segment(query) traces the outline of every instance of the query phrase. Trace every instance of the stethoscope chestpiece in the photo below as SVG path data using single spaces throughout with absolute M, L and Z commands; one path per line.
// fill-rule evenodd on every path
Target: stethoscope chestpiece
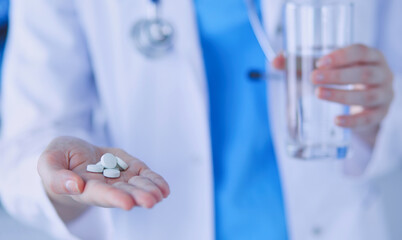
M 141 53 L 147 57 L 151 58 L 155 58 L 160 57 L 167 54 L 173 47 L 174 40 L 174 30 L 172 25 L 168 22 L 162 19 L 158 18 L 151 19 L 144 19 L 140 20 L 133 26 L 132 33 L 132 37 L 137 48 Z

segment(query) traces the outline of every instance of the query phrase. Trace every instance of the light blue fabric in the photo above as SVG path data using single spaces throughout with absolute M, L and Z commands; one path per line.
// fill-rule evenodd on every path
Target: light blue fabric
M 245 5 L 243 0 L 195 0 L 195 8 L 197 15 L 200 36 L 209 87 L 211 132 L 213 156 L 216 215 L 216 234 L 217 240 L 255 239 L 264 239 L 283 240 L 287 239 L 287 233 L 283 201 L 275 154 L 270 133 L 267 109 L 266 83 L 262 81 L 258 82 L 248 80 L 247 73 L 251 68 L 265 69 L 265 58 L 252 31 L 248 19 Z

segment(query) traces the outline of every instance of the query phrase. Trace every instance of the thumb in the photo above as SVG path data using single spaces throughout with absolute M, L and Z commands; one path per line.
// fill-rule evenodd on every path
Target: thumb
M 66 154 L 55 152 L 49 153 L 44 153 L 40 158 L 38 162 L 38 172 L 41 178 L 43 183 L 46 190 L 56 194 L 76 195 L 82 193 L 85 185 L 84 180 L 77 174 L 68 169 L 68 160 L 65 155 Z

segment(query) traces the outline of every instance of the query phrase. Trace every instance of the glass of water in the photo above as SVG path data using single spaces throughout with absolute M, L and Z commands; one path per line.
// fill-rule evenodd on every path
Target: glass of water
M 316 61 L 321 57 L 335 50 L 352 44 L 353 20 L 353 4 L 343 1 L 322 1 L 313 0 L 309 1 L 288 1 L 284 7 L 284 24 L 285 34 L 284 45 L 286 61 L 287 118 L 288 136 L 287 151 L 290 156 L 301 159 L 341 159 L 347 156 L 350 135 L 349 130 L 336 126 L 335 121 L 336 116 L 349 113 L 349 108 L 343 105 L 318 99 L 315 94 L 316 86 L 312 84 L 311 75 L 316 66 Z M 328 86 L 324 87 L 341 88 L 338 86 Z

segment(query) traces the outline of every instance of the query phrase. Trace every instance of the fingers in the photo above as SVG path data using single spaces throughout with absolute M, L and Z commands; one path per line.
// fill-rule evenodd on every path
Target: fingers
M 376 49 L 368 47 L 364 45 L 360 44 L 356 44 L 340 49 L 336 50 L 333 52 L 325 56 L 318 60 L 316 64 L 318 68 L 334 68 L 348 66 L 357 64 L 366 63 L 376 64 L 384 62 L 384 58 L 381 52 Z
M 117 188 L 122 190 L 131 195 L 132 198 L 136 205 L 141 206 L 145 208 L 152 208 L 156 203 L 160 202 L 163 198 L 162 193 L 158 186 L 155 185 L 152 181 L 147 178 L 139 176 L 133 176 L 127 183 L 123 182 L 117 182 L 112 185 Z
M 170 189 L 168 184 L 164 179 L 164 178 L 149 169 L 146 169 L 141 172 L 141 176 L 143 176 L 149 179 L 159 188 L 162 193 L 163 197 L 166 198 L 170 193 Z
M 163 195 L 161 191 L 152 181 L 147 178 L 140 176 L 134 176 L 127 182 L 130 184 L 144 190 L 145 191 L 151 194 L 157 202 L 161 201 L 163 199 Z
M 141 206 L 145 208 L 152 208 L 156 203 L 160 202 L 163 198 L 162 193 L 159 188 L 148 179 L 138 176 L 134 176 L 136 177 L 131 178 L 128 183 L 120 182 L 115 183 L 114 186 L 125 191 L 126 192 L 131 195 L 134 200 L 138 206 Z
M 123 209 L 128 210 L 135 206 L 136 203 L 130 194 L 123 190 L 117 188 L 113 185 L 97 180 L 91 180 L 87 182 L 85 189 L 82 194 L 77 196 L 72 196 L 75 200 L 86 204 L 90 204 L 103 207 L 117 207 Z
M 283 70 L 285 68 L 286 64 L 286 60 L 283 54 L 279 54 L 274 60 L 272 63 L 272 65 L 275 69 L 279 70 Z
M 357 114 L 349 115 L 338 116 L 335 121 L 337 125 L 342 127 L 349 128 L 365 128 L 379 125 L 385 117 L 388 111 L 388 108 L 376 108 L 372 109 L 366 109 Z
M 353 105 L 363 107 L 363 111 L 359 113 L 346 116 L 339 116 L 336 120 L 336 124 L 342 127 L 355 128 L 377 127 L 384 118 L 392 101 L 394 95 L 392 85 L 393 75 L 382 53 L 374 48 L 370 48 L 360 44 L 358 44 L 337 50 L 321 58 L 316 64 L 318 68 L 312 74 L 312 82 L 320 87 L 316 88 L 316 93 L 319 98 L 330 101 L 348 105 Z M 355 89 L 351 90 L 339 89 L 324 87 L 326 85 L 354 85 Z
M 139 175 L 143 177 L 147 178 L 155 184 L 159 189 L 162 193 L 162 196 L 166 198 L 170 193 L 170 189 L 168 183 L 164 180 L 165 179 L 151 170 L 141 161 L 135 158 L 121 149 L 117 149 L 107 148 L 106 151 L 110 152 L 115 155 L 118 156 L 128 163 L 130 166 L 128 171 L 132 172 L 135 175 Z
M 162 177 L 151 170 L 141 161 L 135 158 L 126 152 L 120 149 L 112 148 L 102 148 L 102 151 L 111 153 L 121 158 L 126 161 L 129 166 L 126 172 L 126 176 L 133 176 L 128 179 L 126 178 L 125 182 L 118 181 L 113 183 L 113 186 L 129 194 L 137 206 L 138 205 L 147 208 L 152 208 L 156 203 L 161 202 L 163 198 L 167 197 L 170 193 L 169 185 L 167 183 Z
M 370 88 L 362 90 L 347 90 L 337 89 L 322 87 L 317 88 L 316 93 L 317 96 L 322 99 L 347 105 L 357 105 L 365 107 L 373 107 L 390 104 L 393 98 L 393 91 L 391 87 L 386 86 L 384 87 L 380 87 Z
M 312 75 L 312 80 L 314 84 L 333 84 L 340 85 L 355 84 L 374 85 L 378 85 L 389 82 L 388 80 L 392 79 L 388 70 L 385 68 L 375 65 L 366 65 L 362 66 L 358 66 L 346 68 L 338 69 L 323 69 L 315 70 Z
M 85 184 L 83 179 L 77 174 L 69 170 L 68 169 L 66 157 L 63 152 L 59 151 L 54 152 L 46 152 L 42 154 L 38 162 L 38 172 L 41 178 L 46 190 L 56 194 L 63 194 L 70 195 L 79 194 L 83 191 Z
M 135 176 L 129 179 L 128 183 L 123 181 L 118 181 L 116 182 L 112 181 L 107 183 L 97 180 L 90 180 L 86 185 L 84 192 L 80 195 L 74 196 L 75 200 L 86 204 L 90 204 L 103 207 L 116 207 L 128 210 L 136 206 L 140 206 L 146 208 L 152 208 L 156 203 L 160 202 L 163 198 L 162 192 L 157 185 L 153 183 L 150 179 L 140 176 Z M 114 182 L 113 184 L 109 183 Z

